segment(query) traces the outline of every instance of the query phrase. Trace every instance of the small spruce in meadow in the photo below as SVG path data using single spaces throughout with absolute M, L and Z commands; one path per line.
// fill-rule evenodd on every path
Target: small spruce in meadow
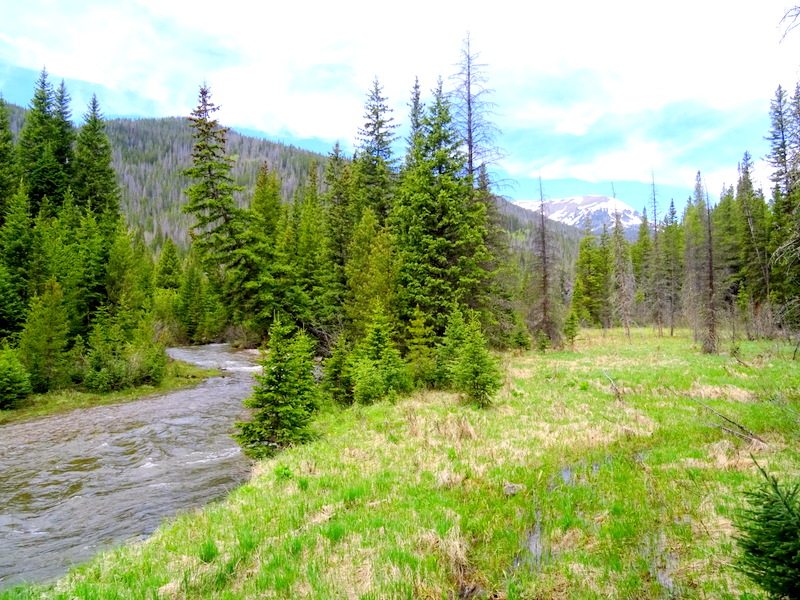
M 393 397 L 397 394 L 411 391 L 413 383 L 406 364 L 403 360 L 393 340 L 393 331 L 388 318 L 382 309 L 377 309 L 371 322 L 368 326 L 365 338 L 357 345 L 352 354 L 350 371 L 353 383 L 353 396 L 355 401 L 361 403 L 371 403 L 387 397 Z
M 444 389 L 451 387 L 453 382 L 452 375 L 453 366 L 458 359 L 460 350 L 467 337 L 467 327 L 462 313 L 458 308 L 454 308 L 449 315 L 443 338 L 437 349 L 434 379 L 437 387 Z
M 756 464 L 765 480 L 756 490 L 746 493 L 749 506 L 740 513 L 738 526 L 741 533 L 737 539 L 741 552 L 737 566 L 740 571 L 744 573 L 772 596 L 778 598 L 800 598 L 800 482 L 782 486 L 775 477 L 768 475 L 762 467 Z
M 466 335 L 457 353 L 457 357 L 451 368 L 451 377 L 455 389 L 463 395 L 465 399 L 482 407 L 490 405 L 494 396 L 503 384 L 502 372 L 496 360 L 486 347 L 486 342 L 477 319 L 473 317 L 466 326 Z
M 572 309 L 564 323 L 563 330 L 564 337 L 570 349 L 574 349 L 574 344 L 578 334 L 580 325 L 579 318 L 576 312 Z
M 255 376 L 258 383 L 252 396 L 243 403 L 254 410 L 253 421 L 236 423 L 241 431 L 235 435 L 246 454 L 253 458 L 261 458 L 270 456 L 280 449 L 307 440 L 309 436 L 308 425 L 318 406 L 318 396 L 313 373 L 313 342 L 302 330 L 292 334 L 293 327 L 276 320 L 270 328 L 268 351 L 262 360 L 263 374 Z

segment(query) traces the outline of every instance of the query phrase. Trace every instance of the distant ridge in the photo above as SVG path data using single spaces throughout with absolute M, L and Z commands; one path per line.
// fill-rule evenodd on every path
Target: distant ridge
M 628 205 L 618 199 L 599 195 L 589 195 L 555 199 L 545 200 L 545 214 L 552 220 L 584 230 L 588 217 L 593 234 L 602 232 L 604 225 L 610 229 L 614 226 L 615 216 L 618 212 L 627 236 L 634 236 L 642 222 L 642 215 Z M 540 202 L 533 200 L 521 200 L 513 203 L 522 208 L 532 211 L 540 211 Z

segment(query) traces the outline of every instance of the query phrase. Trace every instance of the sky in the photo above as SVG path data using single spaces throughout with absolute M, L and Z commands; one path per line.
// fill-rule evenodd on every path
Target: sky
M 662 210 L 672 198 L 680 208 L 692 191 L 698 169 L 713 199 L 725 185 L 736 184 L 737 166 L 746 150 L 756 159 L 756 177 L 769 195 L 768 167 L 761 160 L 768 151 L 769 105 L 779 84 L 791 92 L 800 78 L 800 28 L 783 38 L 782 17 L 791 4 L 782 1 L 676 0 L 656 4 L 645 0 L 574 0 L 570 2 L 405 1 L 403 5 L 370 1 L 257 2 L 189 0 L 28 0 L 5 3 L 0 29 L 0 92 L 8 102 L 28 106 L 39 71 L 45 66 L 53 82 L 66 81 L 78 122 L 93 92 L 106 116 L 156 117 L 188 115 L 195 106 L 200 83 L 210 85 L 221 123 L 238 130 L 327 154 L 337 140 L 351 150 L 364 119 L 364 101 L 375 77 L 379 78 L 401 132 L 407 120 L 409 95 L 416 76 L 424 92 L 434 88 L 440 75 L 448 88 L 467 33 L 483 67 L 495 108 L 492 118 L 501 132 L 496 141 L 506 156 L 495 168 L 498 179 L 508 183 L 500 191 L 512 200 L 538 199 L 540 175 L 546 198 L 590 194 L 613 195 L 639 210 L 648 200 L 653 179 Z

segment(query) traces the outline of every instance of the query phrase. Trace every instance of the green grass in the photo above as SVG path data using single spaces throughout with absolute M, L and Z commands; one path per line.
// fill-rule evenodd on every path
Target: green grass
M 316 423 L 317 439 L 258 464 L 252 480 L 224 500 L 166 523 L 149 540 L 103 554 L 51 587 L 11 590 L 0 598 L 429 598 L 481 597 L 508 598 L 718 598 L 761 597 L 757 589 L 731 567 L 736 553 L 732 518 L 742 501 L 740 492 L 759 481 L 750 454 L 780 477 L 798 477 L 798 425 L 788 409 L 800 410 L 800 369 L 791 359 L 792 347 L 771 342 L 739 344 L 739 360 L 727 354 L 702 356 L 688 335 L 657 339 L 650 330 L 639 330 L 629 342 L 619 333 L 582 332 L 575 351 L 506 355 L 508 383 L 488 410 L 462 404 L 455 395 L 425 391 L 397 401 L 324 412 Z M 698 401 L 746 427 L 764 441 L 753 443 L 722 431 L 723 421 Z M 506 483 L 519 484 L 514 494 L 503 491 Z M 614 394 L 609 377 L 622 393 Z
M 202 369 L 181 361 L 169 359 L 166 375 L 159 385 L 146 385 L 114 392 L 102 393 L 95 393 L 72 390 L 62 390 L 29 396 L 18 408 L 10 410 L 0 410 L 0 425 L 18 421 L 41 417 L 70 410 L 137 400 L 152 394 L 172 391 L 195 385 L 201 380 L 211 376 L 218 375 L 218 371 L 211 369 Z

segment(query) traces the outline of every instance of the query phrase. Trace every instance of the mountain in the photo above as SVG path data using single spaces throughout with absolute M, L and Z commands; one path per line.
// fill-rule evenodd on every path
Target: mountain
M 619 213 L 623 227 L 628 237 L 635 237 L 642 222 L 642 215 L 620 200 L 605 196 L 589 195 L 557 199 L 545 200 L 545 213 L 550 219 L 564 224 L 583 229 L 588 217 L 593 233 L 601 233 L 604 225 L 611 229 L 615 224 L 615 214 Z M 523 200 L 514 202 L 518 206 L 537 213 L 540 209 L 540 201 Z

